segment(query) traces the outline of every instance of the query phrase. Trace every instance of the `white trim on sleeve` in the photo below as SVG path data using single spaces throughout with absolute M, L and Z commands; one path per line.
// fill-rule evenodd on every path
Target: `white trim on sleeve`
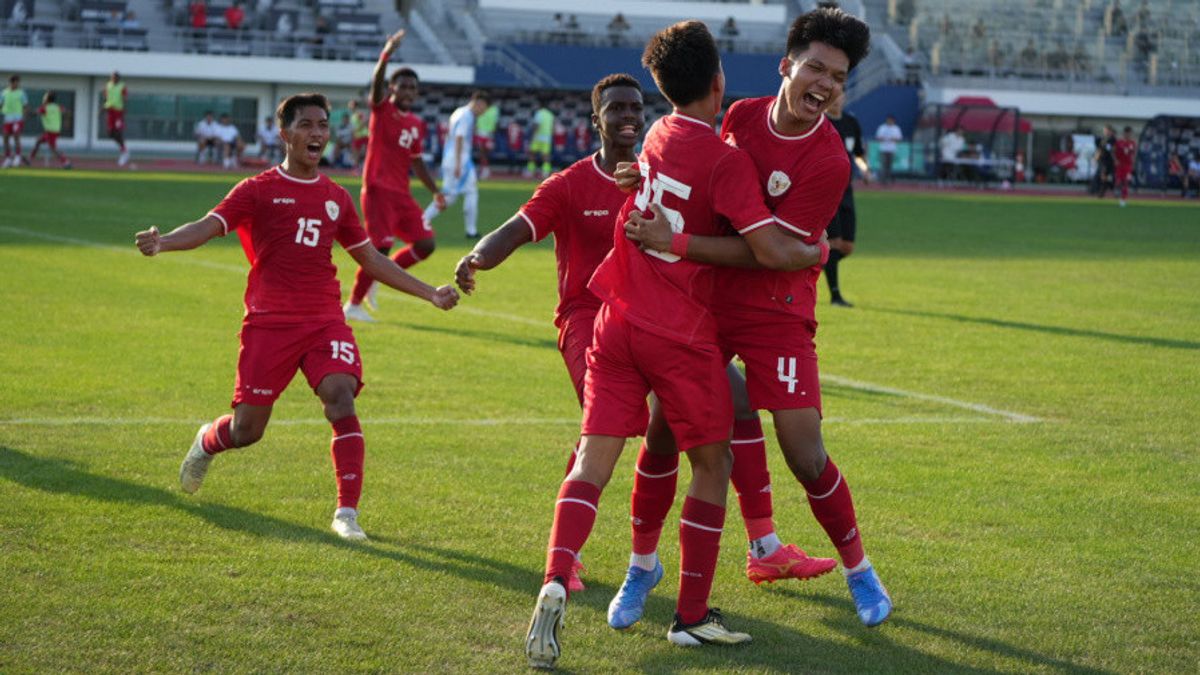
M 738 231 L 739 235 L 744 235 L 767 225 L 773 224 L 778 220 L 772 217 L 757 222 L 740 229 Z
M 349 251 L 363 246 L 372 243 L 369 237 L 358 243 L 344 248 L 344 250 Z
M 208 215 L 215 217 L 222 223 L 223 227 L 223 236 L 227 235 L 229 231 L 228 223 L 225 218 L 215 211 L 210 211 Z
M 777 216 L 774 217 L 775 222 L 781 226 L 791 231 L 799 234 L 803 236 L 811 236 L 812 233 L 795 226 L 781 219 Z
M 523 210 L 519 210 L 516 215 L 520 216 L 526 223 L 531 230 L 532 240 L 535 242 L 539 241 L 538 232 L 536 226 L 528 215 Z

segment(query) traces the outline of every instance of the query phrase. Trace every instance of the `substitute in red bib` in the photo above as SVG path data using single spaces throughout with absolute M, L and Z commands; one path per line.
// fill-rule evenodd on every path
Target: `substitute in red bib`
M 454 306 L 459 296 L 451 286 L 434 288 L 411 276 L 373 248 L 361 225 L 349 193 L 316 170 L 330 137 L 328 101 L 320 94 L 299 94 L 282 101 L 276 114 L 287 157 L 282 164 L 241 182 L 205 217 L 161 236 L 156 227 L 136 234 L 136 244 L 143 255 L 193 249 L 216 237 L 238 230 L 252 265 L 248 278 L 232 415 L 224 415 L 201 427 L 180 468 L 181 488 L 189 494 L 199 489 L 214 456 L 224 450 L 251 445 L 262 438 L 275 402 L 299 369 L 320 399 L 333 430 L 332 453 L 339 499 L 331 527 L 344 539 L 366 539 L 356 519 L 362 484 L 364 439 L 355 410 L 355 398 L 362 385 L 362 364 L 352 331 L 345 322 L 339 306 L 340 290 L 331 256 L 335 240 L 375 278 L 396 289 L 424 299 L 444 310 Z

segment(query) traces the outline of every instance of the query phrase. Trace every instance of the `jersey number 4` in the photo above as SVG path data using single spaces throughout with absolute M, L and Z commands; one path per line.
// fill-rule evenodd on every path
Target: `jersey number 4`
M 652 177 L 651 168 L 644 162 L 639 162 L 639 170 L 642 176 L 641 188 L 635 199 L 635 207 L 644 212 L 652 202 L 661 208 L 671 227 L 672 233 L 679 233 L 683 231 L 685 224 L 682 213 L 663 205 L 662 201 L 664 193 L 669 193 L 685 201 L 689 199 L 692 187 L 657 171 Z M 681 258 L 673 253 L 647 250 L 646 253 L 668 262 L 676 262 Z
M 302 217 L 298 219 L 298 227 L 295 238 L 295 243 L 311 247 L 315 247 L 318 245 L 320 236 L 319 228 L 322 223 L 320 219 L 307 219 Z

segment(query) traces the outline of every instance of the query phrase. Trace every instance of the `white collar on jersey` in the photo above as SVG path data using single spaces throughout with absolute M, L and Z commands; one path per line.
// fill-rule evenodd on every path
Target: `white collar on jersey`
M 599 152 L 597 152 L 592 154 L 592 165 L 595 170 L 598 173 L 610 182 L 616 183 L 615 177 L 606 173 L 599 164 Z
M 709 130 L 713 130 L 713 126 L 705 122 L 695 118 L 675 112 L 672 112 L 671 116 L 679 119 L 688 121 L 702 126 Z
M 802 134 L 793 136 L 785 135 L 778 132 L 774 127 L 772 122 L 773 112 L 778 99 L 774 99 L 767 110 L 765 122 L 767 127 L 774 136 L 783 140 L 792 141 L 802 140 L 807 138 L 816 132 L 824 122 L 826 117 L 823 112 L 811 129 Z
M 283 170 L 281 165 L 277 165 L 275 168 L 276 172 L 281 176 L 287 179 L 298 183 L 307 184 L 311 184 L 315 183 L 320 179 L 320 175 L 312 179 L 303 179 L 290 175 Z

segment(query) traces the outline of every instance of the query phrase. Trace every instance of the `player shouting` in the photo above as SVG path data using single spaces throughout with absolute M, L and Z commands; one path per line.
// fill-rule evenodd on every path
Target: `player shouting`
M 179 227 L 163 236 L 154 228 L 136 234 L 137 247 L 148 257 L 166 251 L 189 250 L 234 230 L 248 235 L 252 265 L 248 278 L 232 415 L 225 414 L 200 428 L 179 472 L 182 489 L 190 494 L 198 490 L 215 455 L 228 449 L 249 446 L 262 438 L 275 401 L 300 369 L 321 401 L 333 429 L 331 449 L 339 498 L 331 527 L 343 538 L 360 540 L 367 538 L 356 518 L 362 484 L 364 439 L 355 410 L 355 398 L 362 386 L 362 366 L 354 337 L 339 308 L 340 290 L 331 256 L 335 239 L 373 277 L 398 290 L 426 299 L 437 308 L 449 309 L 457 303 L 458 294 L 450 285 L 434 288 L 413 277 L 376 250 L 360 224 L 353 202 L 346 190 L 318 172 L 319 161 L 329 140 L 329 103 L 322 94 L 292 95 L 279 105 L 276 115 L 286 155 L 283 164 L 240 182 L 205 218 Z
M 409 244 L 391 256 L 399 266 L 406 269 L 429 257 L 435 249 L 434 231 L 423 218 L 421 210 L 411 193 L 409 166 L 440 205 L 445 202 L 422 157 L 425 123 L 411 111 L 419 91 L 419 77 L 411 68 L 401 68 L 392 74 L 389 86 L 386 82 L 387 63 L 404 38 L 405 30 L 399 30 L 387 40 L 374 69 L 370 97 L 371 106 L 361 200 L 366 228 L 373 246 L 387 256 L 397 239 Z M 364 299 L 373 307 L 374 280 L 366 270 L 360 267 L 344 310 L 345 318 L 370 322 L 374 319 L 361 307 Z
M 871 627 L 889 617 L 893 603 L 865 554 L 849 487 L 824 447 L 821 431 L 820 389 L 814 343 L 816 287 L 820 266 L 789 272 L 754 269 L 725 269 L 720 273 L 714 305 L 722 349 L 739 355 L 746 364 L 747 387 L 753 407 L 772 411 L 777 436 L 789 468 L 805 488 L 811 510 L 840 554 L 860 621 Z M 849 179 L 850 163 L 839 135 L 825 117 L 825 110 L 841 95 L 849 72 L 868 52 L 870 31 L 863 22 L 837 9 L 824 8 L 798 17 L 790 28 L 786 54 L 779 63 L 782 84 L 778 96 L 738 101 L 726 114 L 721 133 L 726 142 L 747 152 L 756 166 L 758 179 L 778 223 L 806 241 L 815 242 L 835 213 Z M 626 232 L 651 250 L 674 252 L 690 260 L 740 267 L 750 243 L 738 237 L 693 237 L 671 232 L 673 225 L 661 213 L 649 224 L 635 214 Z

